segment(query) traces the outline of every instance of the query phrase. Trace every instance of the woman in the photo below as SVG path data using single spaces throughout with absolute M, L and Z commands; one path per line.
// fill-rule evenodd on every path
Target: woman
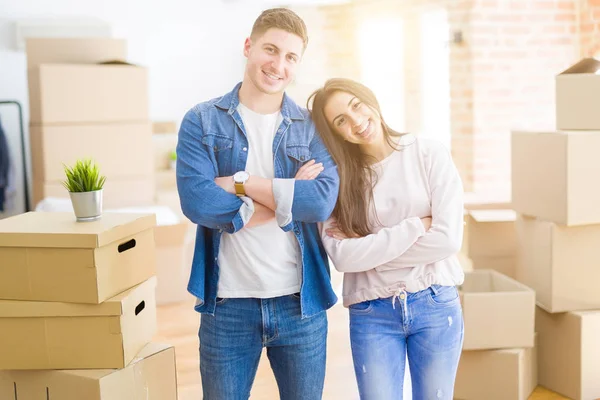
M 337 165 L 340 178 L 339 197 L 331 218 L 321 228 L 323 244 L 337 270 L 344 272 L 343 300 L 350 313 L 350 331 L 353 361 L 361 399 L 366 400 L 402 399 L 405 361 L 408 357 L 414 399 L 452 399 L 454 382 L 463 342 L 463 321 L 461 307 L 456 285 L 463 283 L 464 275 L 456 256 L 461 246 L 463 230 L 463 190 L 462 183 L 448 150 L 436 141 L 397 133 L 384 122 L 375 95 L 362 84 L 346 79 L 332 79 L 311 95 L 313 119 Z

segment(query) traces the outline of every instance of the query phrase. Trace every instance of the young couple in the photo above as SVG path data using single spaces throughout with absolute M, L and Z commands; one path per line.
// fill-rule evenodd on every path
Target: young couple
M 283 92 L 294 76 L 308 42 L 305 23 L 287 8 L 265 10 L 257 19 L 242 49 L 247 60 L 243 81 L 224 96 L 196 105 L 187 113 L 181 125 L 177 150 L 177 181 L 183 212 L 198 227 L 189 290 L 197 299 L 196 310 L 202 314 L 199 333 L 202 386 L 205 400 L 248 399 L 261 354 L 265 347 L 282 399 L 321 400 L 325 374 L 327 323 L 326 310 L 338 302 L 330 283 L 328 255 L 337 270 L 344 272 L 343 303 L 349 309 L 352 356 L 361 399 L 374 400 L 401 399 L 406 356 L 409 361 L 414 399 L 451 399 L 463 338 L 463 318 L 456 285 L 462 283 L 463 273 L 455 255 L 461 246 L 463 223 L 463 187 L 448 150 L 440 143 L 395 132 L 385 122 L 374 94 L 362 84 L 346 79 L 330 79 L 310 97 L 310 112 L 296 104 Z

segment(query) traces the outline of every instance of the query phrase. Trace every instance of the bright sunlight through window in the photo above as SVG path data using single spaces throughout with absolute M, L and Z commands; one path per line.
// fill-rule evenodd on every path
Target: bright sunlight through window
M 405 130 L 405 115 L 403 77 L 404 79 L 403 50 L 403 30 L 402 21 L 398 18 L 380 18 L 367 21 L 361 25 L 358 36 L 361 67 L 362 74 L 361 81 L 373 91 L 377 97 L 384 117 L 389 126 L 396 130 L 401 132 Z

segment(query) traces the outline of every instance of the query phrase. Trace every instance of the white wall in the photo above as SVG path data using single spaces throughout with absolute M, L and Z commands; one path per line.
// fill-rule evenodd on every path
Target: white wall
M 25 53 L 15 50 L 14 21 L 19 19 L 59 17 L 92 17 L 99 18 L 111 24 L 113 37 L 128 39 L 129 61 L 149 67 L 150 111 L 152 120 L 174 120 L 179 123 L 185 112 L 196 103 L 221 95 L 230 90 L 242 77 L 245 61 L 242 51 L 244 39 L 249 34 L 253 21 L 263 8 L 259 2 L 224 0 L 104 0 L 100 1 L 78 0 L 0 0 L 0 100 L 19 100 L 24 107 L 26 130 L 28 123 L 28 108 Z M 0 116 L 10 144 L 11 151 L 17 168 L 18 196 L 15 200 L 16 206 L 9 214 L 23 212 L 23 199 L 19 136 L 16 111 L 6 107 L 0 108 Z

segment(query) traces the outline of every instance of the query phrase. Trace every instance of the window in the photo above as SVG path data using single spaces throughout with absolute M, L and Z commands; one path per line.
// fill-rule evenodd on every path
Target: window
M 366 21 L 361 25 L 358 37 L 361 69 L 362 73 L 361 82 L 371 89 L 375 94 L 380 104 L 382 113 L 388 125 L 398 131 L 405 131 L 405 113 L 403 81 L 404 77 L 403 42 L 403 27 L 401 18 L 377 18 Z

